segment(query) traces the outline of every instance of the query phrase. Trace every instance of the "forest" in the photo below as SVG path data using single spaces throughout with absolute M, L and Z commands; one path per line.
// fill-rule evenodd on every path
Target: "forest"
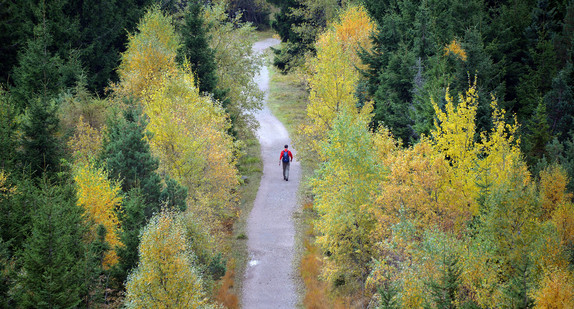
M 461 1 L 425 0 L 303 1 L 273 1 L 281 8 L 272 24 L 284 43 L 274 51 L 274 65 L 286 74 L 299 74 L 308 92 L 308 103 L 295 146 L 313 173 L 307 183 L 309 233 L 300 269 L 306 285 L 305 306 L 309 308 L 331 307 L 376 308 L 574 308 L 574 205 L 572 199 L 574 163 L 573 107 L 574 5 L 571 1 Z
M 228 268 L 230 231 L 238 216 L 239 187 L 243 181 L 238 163 L 245 154 L 244 139 L 256 126 L 250 112 L 260 108 L 263 94 L 252 80 L 263 60 L 251 52 L 257 29 L 240 12 L 224 2 L 205 3 L 190 1 L 89 1 L 50 0 L 46 1 L 4 1 L 1 6 L 1 26 L 0 155 L 0 308 L 141 308 L 145 305 L 157 308 L 217 308 L 213 292 Z
M 270 55 L 272 65 L 283 74 L 295 76 L 306 94 L 304 118 L 294 137 L 294 146 L 309 175 L 302 190 L 310 232 L 300 267 L 306 291 L 301 303 L 308 308 L 574 308 L 574 2 L 567 0 L 235 0 L 205 1 L 185 0 L 16 0 L 0 4 L 0 308 L 219 308 L 225 305 L 213 293 L 229 270 L 230 234 L 238 217 L 248 140 L 257 126 L 251 113 L 261 108 L 263 95 L 252 79 L 265 60 L 251 51 L 259 29 L 271 29 L 283 41 Z

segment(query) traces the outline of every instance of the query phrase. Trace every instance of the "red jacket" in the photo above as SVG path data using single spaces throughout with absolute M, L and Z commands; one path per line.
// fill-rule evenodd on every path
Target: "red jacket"
M 288 152 L 288 156 L 290 157 L 291 161 L 293 160 L 293 156 L 291 152 L 292 151 L 287 150 L 289 149 L 284 149 L 282 152 L 281 150 L 280 159 L 282 161 L 285 150 L 286 151 Z

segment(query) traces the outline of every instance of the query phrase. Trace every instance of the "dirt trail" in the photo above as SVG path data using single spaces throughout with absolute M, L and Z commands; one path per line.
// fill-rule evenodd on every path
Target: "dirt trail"
M 261 147 L 261 152 L 263 163 L 263 173 L 260 186 L 251 212 L 247 220 L 247 229 L 249 260 L 245 273 L 242 295 L 242 307 L 247 309 L 256 308 L 295 308 L 297 304 L 297 297 L 295 279 L 296 274 L 293 262 L 295 239 L 295 229 L 292 215 L 297 206 L 297 194 L 300 178 L 300 163 L 294 160 L 291 165 L 289 181 L 284 181 L 282 175 L 282 169 L 279 165 L 279 155 L 285 144 L 289 144 L 289 148 L 296 156 L 288 134 L 282 123 L 265 107 L 255 115 L 261 126 L 257 132 Z M 260 73 L 256 78 L 259 87 L 267 93 L 269 86 L 269 73 L 266 67 L 262 67 Z M 259 52 L 280 42 L 275 39 L 266 39 L 255 44 L 253 49 Z

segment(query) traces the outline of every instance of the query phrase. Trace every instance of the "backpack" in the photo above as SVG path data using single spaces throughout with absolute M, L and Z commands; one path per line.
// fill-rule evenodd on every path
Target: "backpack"
M 289 162 L 289 156 L 288 154 L 289 152 L 286 148 L 283 152 L 282 162 L 286 162 L 285 163 Z

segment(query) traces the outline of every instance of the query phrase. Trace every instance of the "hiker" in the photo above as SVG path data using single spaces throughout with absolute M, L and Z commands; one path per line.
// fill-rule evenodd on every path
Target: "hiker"
M 288 150 L 288 145 L 285 145 L 280 155 L 279 162 L 280 166 L 282 162 L 283 164 L 283 176 L 285 181 L 288 181 L 289 173 L 289 169 L 290 163 L 293 159 L 293 155 L 292 155 L 291 151 Z

